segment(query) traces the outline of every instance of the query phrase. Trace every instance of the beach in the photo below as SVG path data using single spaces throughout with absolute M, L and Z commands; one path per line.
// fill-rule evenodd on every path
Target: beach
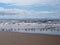
M 60 35 L 49 35 L 37 34 L 24 33 L 16 32 L 4 32 L 0 31 L 0 45 L 60 45 Z

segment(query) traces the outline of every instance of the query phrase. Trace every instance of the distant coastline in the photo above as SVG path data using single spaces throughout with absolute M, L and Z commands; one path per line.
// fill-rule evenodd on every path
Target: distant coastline
M 12 19 L 7 18 L 9 19 L 0 19 L 1 20 L 60 20 L 60 18 L 26 18 L 14 19 L 10 18 Z

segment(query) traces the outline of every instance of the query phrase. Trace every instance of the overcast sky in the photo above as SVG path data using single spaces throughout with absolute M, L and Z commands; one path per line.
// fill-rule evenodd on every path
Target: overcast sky
M 14 19 L 27 18 L 60 18 L 60 0 L 0 0 L 0 19 L 11 19 L 9 18 Z

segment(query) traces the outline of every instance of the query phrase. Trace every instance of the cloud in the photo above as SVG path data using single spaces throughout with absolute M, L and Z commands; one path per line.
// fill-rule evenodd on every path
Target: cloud
M 22 5 L 29 5 L 40 4 L 60 4 L 60 0 L 0 0 L 0 2 L 7 3 L 15 4 Z
M 59 13 L 60 15 L 60 0 L 0 0 L 0 18 L 59 18 L 60 17 Z M 1 16 L 1 14 L 2 14 L 2 15 Z M 16 14 L 16 15 L 15 16 L 15 14 Z M 5 16 L 2 16 L 3 15 Z
M 0 15 L 18 15 L 18 12 L 13 9 L 5 9 L 0 7 Z
M 49 11 L 38 11 L 32 10 L 28 11 L 30 10 L 17 9 L 8 9 L 0 8 L 1 9 L 0 12 L 0 19 L 14 19 L 27 18 L 47 18 L 51 17 L 49 18 L 53 17 L 53 19 L 56 15 L 53 15 L 57 12 Z M 4 16 L 3 17 L 3 15 L 4 15 Z M 57 17 L 58 17 L 59 16 L 57 16 Z
M 50 11 L 54 10 L 55 12 L 56 8 L 55 7 L 57 6 L 45 5 L 36 5 L 38 4 L 34 5 L 21 5 L 17 6 L 19 5 L 14 5 L 6 3 L 0 3 L 0 7 L 2 8 L 9 9 L 18 9 L 29 10 L 42 11 Z

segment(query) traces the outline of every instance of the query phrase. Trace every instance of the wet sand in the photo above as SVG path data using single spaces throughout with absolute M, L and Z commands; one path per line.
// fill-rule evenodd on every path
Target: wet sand
M 60 36 L 47 35 L 37 34 L 27 34 L 23 33 L 11 32 L 0 32 L 0 45 L 60 45 Z

